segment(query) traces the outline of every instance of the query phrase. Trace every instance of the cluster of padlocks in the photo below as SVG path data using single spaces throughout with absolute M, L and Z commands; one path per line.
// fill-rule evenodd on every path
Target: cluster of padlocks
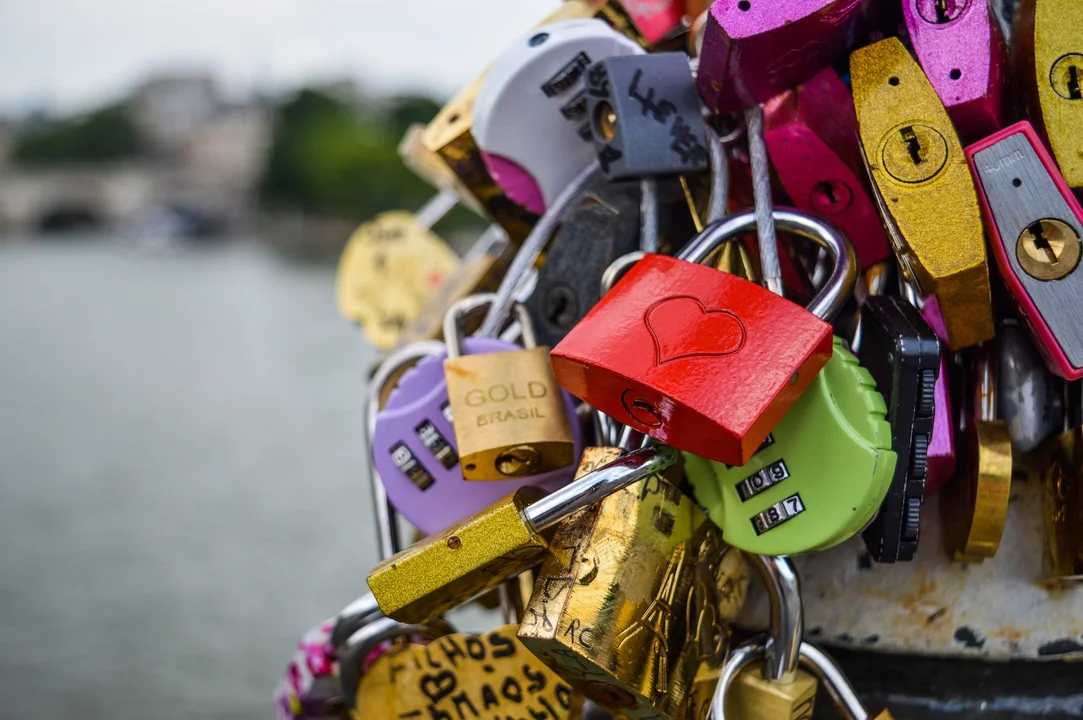
M 280 717 L 579 719 L 585 717 L 676 719 L 810 718 L 818 682 L 824 684 L 845 718 L 871 717 L 831 658 L 803 640 L 802 601 L 791 556 L 824 550 L 860 534 L 874 563 L 912 561 L 925 523 L 943 522 L 944 562 L 979 563 L 998 552 L 1015 463 L 1034 462 L 1047 483 L 1047 575 L 1063 581 L 1083 577 L 1083 443 L 1083 278 L 1080 273 L 1083 168 L 1083 1 L 1023 0 L 1008 35 L 987 0 L 570 0 L 547 20 L 519 39 L 430 123 L 407 134 L 401 155 L 439 194 L 419 213 L 389 212 L 360 227 L 343 255 L 338 275 L 339 306 L 388 354 L 370 381 L 367 442 L 383 562 L 368 575 L 369 593 L 305 637 L 277 697 Z M 429 229 L 456 203 L 475 209 L 494 224 L 461 260 Z M 755 572 L 769 588 L 771 631 L 738 645 L 730 631 Z M 456 633 L 442 615 L 479 597 L 503 607 L 508 625 L 479 636 Z M 924 499 L 937 492 L 952 496 L 942 517 L 922 515 Z M 400 516 L 420 532 L 414 546 L 400 548 Z

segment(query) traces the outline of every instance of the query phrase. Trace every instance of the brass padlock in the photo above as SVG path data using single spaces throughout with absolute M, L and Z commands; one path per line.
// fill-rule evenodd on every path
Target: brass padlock
M 874 195 L 896 253 L 908 279 L 916 281 L 924 295 L 936 295 L 944 317 L 950 349 L 957 350 L 994 338 L 989 272 L 982 220 L 974 183 L 960 141 L 944 107 L 921 68 L 897 38 L 889 38 L 855 51 L 851 57 L 853 91 L 865 161 L 873 182 Z
M 665 471 L 679 463 L 680 454 L 669 446 L 659 446 L 633 452 L 586 475 L 546 497 L 538 499 L 536 489 L 528 487 L 478 513 L 457 526 L 426 539 L 377 566 L 368 576 L 368 583 L 380 608 L 386 615 L 404 622 L 421 622 L 437 616 L 491 589 L 542 561 L 546 553 L 548 531 L 566 517 L 637 481 Z
M 694 501 L 658 474 L 613 494 L 560 523 L 550 543 L 550 553 L 541 568 L 518 638 L 535 654 L 588 699 L 626 718 L 671 718 L 682 705 L 697 669 L 698 643 L 688 642 L 709 631 L 699 625 L 716 617 L 714 602 L 709 609 L 699 591 L 695 600 L 704 607 L 690 628 L 687 608 L 696 579 L 697 556 L 711 525 Z M 580 474 L 620 457 L 620 448 L 589 448 L 580 466 Z M 716 537 L 712 547 L 720 550 Z
M 444 367 L 463 477 L 467 480 L 500 480 L 544 474 L 572 465 L 575 461 L 575 442 L 571 425 L 578 419 L 570 416 L 563 391 L 554 378 L 547 347 L 537 347 L 530 317 L 522 305 L 515 305 L 525 349 L 476 355 L 462 355 L 461 323 L 464 318 L 492 304 L 492 294 L 464 298 L 449 309 L 443 326 L 449 354 Z
M 995 370 L 996 354 L 987 344 L 974 350 L 973 401 L 958 404 L 974 408 L 961 410 L 962 456 L 963 467 L 954 479 L 941 493 L 940 505 L 946 551 L 953 561 L 968 563 L 980 563 L 996 554 L 1000 544 L 1007 518 L 1013 470 L 1011 440 L 1007 424 L 996 418 L 997 407 Z
M 1078 396 L 1081 385 L 1074 383 L 1065 386 L 1069 392 L 1066 398 L 1067 411 L 1065 418 L 1067 427 L 1064 432 L 1046 441 L 1039 450 L 1042 461 L 1040 468 L 1044 487 L 1043 510 L 1047 543 L 1046 570 L 1051 579 L 1083 582 L 1083 429 L 1079 426 L 1083 419 L 1079 415 L 1081 409 Z

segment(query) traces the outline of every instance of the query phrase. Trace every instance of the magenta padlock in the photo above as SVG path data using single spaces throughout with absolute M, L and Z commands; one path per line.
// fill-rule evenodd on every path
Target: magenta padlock
M 936 381 L 934 395 L 934 422 L 929 444 L 926 477 L 926 498 L 936 492 L 954 476 L 956 464 L 954 429 L 954 419 L 948 375 L 947 358 L 948 350 L 946 325 L 935 297 L 928 297 L 920 311 L 923 317 L 941 341 L 941 361 L 939 375 Z
M 330 619 L 309 630 L 301 639 L 283 678 L 275 689 L 275 699 L 276 715 L 279 720 L 329 720 L 340 716 L 341 707 L 338 711 L 332 706 L 341 699 L 341 691 L 337 676 L 335 649 L 331 640 L 331 635 L 336 619 Z
M 905 21 L 916 57 L 950 116 L 964 143 L 970 143 L 994 133 L 1004 126 L 1004 94 L 1006 79 L 1007 47 L 999 25 L 988 0 L 904 0 Z
M 846 53 L 869 10 L 880 6 L 880 0 L 763 0 L 719 0 L 711 6 L 705 32 L 697 79 L 697 85 L 704 104 L 715 114 L 733 113 L 764 102 L 784 91 L 802 83 Z
M 766 147 L 782 186 L 796 206 L 830 221 L 850 238 L 862 269 L 886 260 L 892 252 L 866 181 L 858 139 L 857 117 L 850 91 L 832 68 L 826 68 L 795 89 L 787 91 L 771 99 L 764 106 Z
M 681 24 L 684 14 L 684 2 L 680 0 L 622 0 L 622 4 L 633 20 L 637 28 L 648 42 L 653 45 L 664 39 L 674 28 Z
M 377 417 L 372 445 L 373 461 L 382 479 L 389 500 L 399 513 L 424 534 L 434 534 L 528 485 L 551 492 L 572 481 L 576 466 L 525 478 L 483 482 L 469 482 L 464 479 L 460 467 L 444 371 L 445 353 L 426 357 L 404 374 Z M 463 341 L 465 355 L 518 351 L 519 346 L 497 339 L 470 337 Z M 575 456 L 580 457 L 583 448 L 581 430 L 572 396 L 565 391 L 564 398 L 575 442 Z

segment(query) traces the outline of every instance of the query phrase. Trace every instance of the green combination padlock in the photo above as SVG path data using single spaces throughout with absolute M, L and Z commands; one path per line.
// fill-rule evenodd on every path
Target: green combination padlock
M 889 489 L 897 459 L 883 399 L 870 375 L 836 336 L 833 357 L 745 466 L 730 466 L 685 453 L 686 471 L 697 500 L 723 532 L 726 542 L 745 551 L 763 555 L 791 555 L 829 548 L 855 535 L 874 518 Z

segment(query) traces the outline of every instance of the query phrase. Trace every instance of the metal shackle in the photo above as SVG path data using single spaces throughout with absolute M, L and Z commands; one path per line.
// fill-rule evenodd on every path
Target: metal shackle
M 379 550 L 382 559 L 386 559 L 396 554 L 402 549 L 400 545 L 397 514 L 388 500 L 382 479 L 373 461 L 373 442 L 377 416 L 380 409 L 380 400 L 388 383 L 399 375 L 404 368 L 430 356 L 442 354 L 445 350 L 444 344 L 437 341 L 423 341 L 410 345 L 392 354 L 378 367 L 370 382 L 366 410 L 366 441 L 368 445 L 367 453 L 370 469 L 370 483 L 374 509 L 376 514 Z
M 345 607 L 337 616 L 329 638 L 332 645 L 337 651 L 344 647 L 351 636 L 368 623 L 382 615 L 374 595 L 370 591 Z
M 456 629 L 446 621 L 440 618 L 421 624 L 405 624 L 380 615 L 373 616 L 347 640 L 339 656 L 339 669 L 341 686 L 349 707 L 356 708 L 356 697 L 365 672 L 364 664 L 369 655 L 376 650 L 381 643 L 403 637 L 419 636 L 431 639 L 454 633 Z
M 827 223 L 799 211 L 790 209 L 776 209 L 771 212 L 779 230 L 813 241 L 833 255 L 834 268 L 826 283 L 807 308 L 809 312 L 825 320 L 830 320 L 842 307 L 854 289 L 857 279 L 857 266 L 856 255 L 852 245 L 844 235 Z M 677 258 L 701 265 L 726 241 L 736 236 L 757 231 L 756 213 L 750 210 L 731 215 L 709 226 L 680 251 Z
M 472 315 L 490 307 L 497 300 L 497 295 L 492 293 L 467 296 L 453 304 L 448 310 L 444 319 L 443 327 L 448 359 L 455 359 L 462 356 L 462 338 L 461 323 Z M 513 306 L 516 318 L 520 327 L 520 334 L 525 348 L 536 348 L 537 340 L 533 325 L 526 308 L 520 302 L 515 302 Z
M 996 421 L 997 417 L 998 402 L 996 376 L 996 352 L 991 343 L 985 343 L 977 349 L 975 364 L 975 381 L 976 385 L 975 392 L 974 418 L 979 421 L 986 422 Z
M 870 716 L 842 671 L 825 653 L 809 643 L 801 643 L 799 649 L 800 664 L 818 679 L 824 685 L 844 720 L 869 720 Z M 731 652 L 724 665 L 713 696 L 708 720 L 725 720 L 725 698 L 739 674 L 746 668 L 758 661 L 765 660 L 767 653 L 767 637 L 762 635 L 746 642 Z

